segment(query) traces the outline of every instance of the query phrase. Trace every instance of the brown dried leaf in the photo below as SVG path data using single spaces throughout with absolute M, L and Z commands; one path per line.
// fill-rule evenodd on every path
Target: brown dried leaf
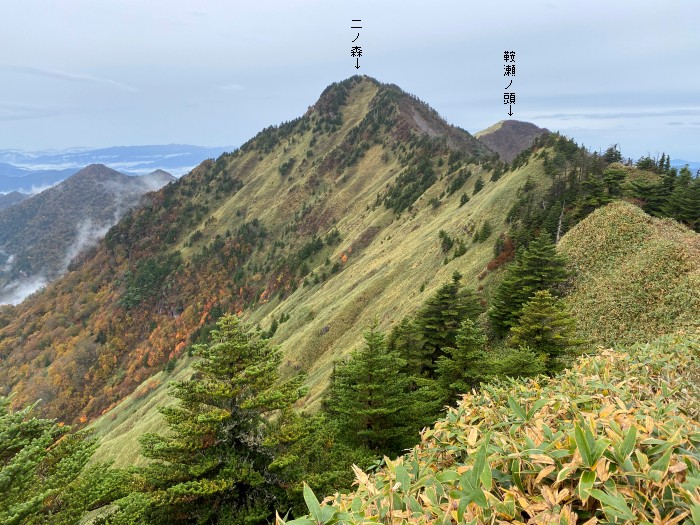
M 469 446 L 473 447 L 476 445 L 478 436 L 478 427 L 472 427 L 472 428 L 469 433 L 467 438 L 467 442 Z
M 600 418 L 607 418 L 615 411 L 615 407 L 613 405 L 609 404 L 606 403 L 600 412 L 599 415 Z
M 533 454 L 529 456 L 533 463 L 537 464 L 541 464 L 552 465 L 556 464 L 554 459 L 546 455 L 542 454 Z
M 603 457 L 597 462 L 596 469 L 596 476 L 600 481 L 604 483 L 606 481 L 610 478 L 612 474 L 610 471 L 610 463 L 607 459 Z
M 556 465 L 550 465 L 541 470 L 535 480 L 535 484 L 539 484 L 544 478 L 550 474 L 556 469 Z
M 648 433 L 652 433 L 655 427 L 655 425 L 654 421 L 651 417 L 647 415 L 645 418 L 645 426 L 646 430 Z
M 558 504 L 565 500 L 569 498 L 571 493 L 570 492 L 568 488 L 564 488 L 563 490 L 558 492 L 557 495 L 556 500 L 557 498 L 557 504 Z
M 685 518 L 689 515 L 689 511 L 684 511 L 684 512 L 680 514 L 672 519 L 663 521 L 664 525 L 675 525 Z
M 557 503 L 556 498 L 551 489 L 547 486 L 542 486 L 540 490 L 547 505 L 550 508 L 554 507 Z

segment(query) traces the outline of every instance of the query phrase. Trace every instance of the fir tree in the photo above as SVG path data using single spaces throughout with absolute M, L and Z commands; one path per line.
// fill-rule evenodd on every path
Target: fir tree
M 654 181 L 641 179 L 631 182 L 630 192 L 632 197 L 638 200 L 642 203 L 642 209 L 649 214 L 660 215 L 662 208 L 667 197 L 666 189 L 669 181 L 664 184 Z
M 444 394 L 444 404 L 452 404 L 457 400 L 459 395 L 470 391 L 478 386 L 480 382 L 487 381 L 491 375 L 492 369 L 488 354 L 486 349 L 487 339 L 482 329 L 471 319 L 466 319 L 462 322 L 456 337 L 455 347 L 447 347 L 445 354 L 438 359 L 436 366 L 437 381 Z
M 684 219 L 683 208 L 692 183 L 692 174 L 686 165 L 681 170 L 673 185 L 673 189 L 669 196 L 667 201 L 663 207 L 663 212 L 667 215 L 681 221 Z
M 394 326 L 386 339 L 386 343 L 388 351 L 398 353 L 406 363 L 406 368 L 411 375 L 414 371 L 419 370 L 423 362 L 423 341 L 420 333 L 420 329 L 414 318 L 405 317 L 399 324 Z
M 483 179 L 479 176 L 475 182 L 475 184 L 473 190 L 473 195 L 477 195 L 476 194 L 483 189 L 484 185 Z
M 475 320 L 483 309 L 474 291 L 469 289 L 462 289 L 460 285 L 461 274 L 455 272 L 451 282 L 442 285 L 432 297 L 428 299 L 417 315 L 415 320 L 420 336 L 419 355 L 411 365 L 415 367 L 409 373 L 419 376 L 434 377 L 435 363 L 440 356 L 444 354 L 444 349 L 454 346 L 458 330 L 463 320 L 469 318 Z
M 493 229 L 491 225 L 490 221 L 486 220 L 480 229 L 475 233 L 473 238 L 473 242 L 484 242 L 489 238 L 492 233 Z
M 520 315 L 518 324 L 510 329 L 509 344 L 514 347 L 528 347 L 543 358 L 547 372 L 554 373 L 565 367 L 573 356 L 575 347 L 583 343 L 576 336 L 575 321 L 567 311 L 563 301 L 557 299 L 546 290 L 542 290 L 535 293 L 531 299 L 524 306 Z
M 661 181 L 658 190 L 658 197 L 660 202 L 657 206 L 655 211 L 657 215 L 662 215 L 661 211 L 666 204 L 673 191 L 678 175 L 678 170 L 672 169 L 664 170 L 661 176 Z
M 34 418 L 31 414 L 35 405 L 16 411 L 9 409 L 9 399 L 0 397 L 0 523 L 5 525 L 26 524 L 42 524 L 65 525 L 77 523 L 87 508 L 93 508 L 123 495 L 119 490 L 126 487 L 127 473 L 113 469 L 107 469 L 105 464 L 97 463 L 91 467 L 86 466 L 97 446 L 97 440 L 90 432 L 70 433 L 70 428 L 51 420 Z
M 606 193 L 606 183 L 602 175 L 590 173 L 587 178 L 582 181 L 581 186 L 582 193 L 580 197 L 581 212 L 580 210 L 581 217 L 584 217 L 599 207 L 611 201 L 611 199 Z
M 112 518 L 110 523 L 127 523 L 125 516 L 142 513 L 140 519 L 150 523 L 217 523 L 266 521 L 269 517 L 275 481 L 267 469 L 273 458 L 263 442 L 271 426 L 266 418 L 274 412 L 286 409 L 300 397 L 299 388 L 302 378 L 298 377 L 280 385 L 276 385 L 281 357 L 279 349 L 245 331 L 236 316 L 226 315 L 219 320 L 208 345 L 196 345 L 194 353 L 203 358 L 192 365 L 196 373 L 191 379 L 173 383 L 171 393 L 180 402 L 160 409 L 170 430 L 167 434 L 147 434 L 141 438 L 143 456 L 155 461 L 143 471 L 144 488 L 121 502 L 122 516 Z
M 603 155 L 603 159 L 606 163 L 610 164 L 614 162 L 622 162 L 622 156 L 618 148 L 618 144 L 610 146 Z
M 330 418 L 336 422 L 342 435 L 347 437 L 348 442 L 382 454 L 399 453 L 404 446 L 408 423 L 405 411 L 409 403 L 408 386 L 408 379 L 403 370 L 405 363 L 396 353 L 388 350 L 383 335 L 374 328 L 364 334 L 366 344 L 362 349 L 352 352 L 350 359 L 337 365 L 333 374 L 325 407 Z
M 700 232 L 700 178 L 695 177 L 689 186 L 687 194 L 680 204 L 680 220 L 686 224 L 697 232 Z
M 511 265 L 496 292 L 492 307 L 489 311 L 489 316 L 493 330 L 498 336 L 502 337 L 506 335 L 509 329 L 517 324 L 522 307 L 537 291 L 547 290 L 558 296 L 562 284 L 567 280 L 568 276 L 563 257 L 557 253 L 554 245 L 547 234 L 542 234 L 530 243 L 526 249 L 518 253 L 515 262 Z
M 681 169 L 678 177 L 675 182 L 674 187 L 663 210 L 666 214 L 687 225 L 697 231 L 700 229 L 700 179 L 692 177 L 690 170 L 686 166 Z
M 330 494 L 337 490 L 350 489 L 355 478 L 352 468 L 353 464 L 365 470 L 378 457 L 366 448 L 348 443 L 347 437 L 342 434 L 336 422 L 323 412 L 312 415 L 289 410 L 274 422 L 276 430 L 266 444 L 275 447 L 275 459 L 269 469 L 278 475 L 286 489 L 286 503 L 278 502 L 275 507 L 281 514 L 289 510 L 295 516 L 301 516 L 308 512 L 302 493 L 304 483 L 308 484 L 316 494 Z
M 604 181 L 607 188 L 608 197 L 620 197 L 622 194 L 621 186 L 625 179 L 626 173 L 624 169 L 616 168 L 607 168 L 604 173 Z
M 545 373 L 546 369 L 546 363 L 543 355 L 539 355 L 527 347 L 519 347 L 515 348 L 504 348 L 493 354 L 492 361 L 492 366 L 494 375 L 500 377 L 533 377 Z

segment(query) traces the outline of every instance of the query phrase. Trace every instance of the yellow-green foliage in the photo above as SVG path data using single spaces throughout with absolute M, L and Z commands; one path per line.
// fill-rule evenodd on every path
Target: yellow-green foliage
M 565 235 L 559 244 L 559 249 L 567 256 L 576 275 L 574 288 L 566 299 L 582 333 L 598 344 L 627 343 L 650 340 L 661 334 L 696 327 L 700 320 L 700 236 L 672 220 L 652 218 L 635 206 L 624 202 L 616 202 L 594 212 Z
M 406 455 L 388 464 L 373 477 L 357 470 L 357 492 L 328 498 L 321 508 L 307 488 L 306 497 L 313 520 L 300 519 L 295 525 L 341 521 L 349 523 L 623 523 L 698 523 L 700 519 L 700 424 L 697 420 L 698 374 L 700 367 L 700 334 L 666 336 L 652 344 L 636 345 L 628 350 L 601 350 L 597 356 L 582 358 L 576 366 L 556 378 L 508 382 L 484 387 L 481 392 L 465 395 L 458 407 L 422 435 L 422 442 Z

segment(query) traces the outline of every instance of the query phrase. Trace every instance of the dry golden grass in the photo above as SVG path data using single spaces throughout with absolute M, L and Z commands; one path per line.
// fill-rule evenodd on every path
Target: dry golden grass
M 672 332 L 683 328 L 692 329 L 700 324 L 700 235 L 672 220 L 652 218 L 635 206 L 624 202 L 616 202 L 596 211 L 576 226 L 562 238 L 559 248 L 568 258 L 576 274 L 575 285 L 567 300 L 582 333 L 598 344 L 628 343 L 651 340 L 661 334 Z
M 481 136 L 491 133 L 499 129 L 503 126 L 504 121 L 499 121 L 491 126 L 474 134 L 475 137 L 478 138 Z

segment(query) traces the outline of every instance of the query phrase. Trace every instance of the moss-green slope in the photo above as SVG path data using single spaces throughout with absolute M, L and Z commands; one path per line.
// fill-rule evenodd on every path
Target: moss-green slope
M 388 329 L 414 310 L 457 270 L 464 274 L 466 284 L 475 288 L 489 281 L 478 278 L 493 255 L 493 246 L 499 234 L 507 230 L 504 219 L 526 178 L 546 186 L 541 163 L 538 159 L 490 183 L 490 171 L 476 161 L 450 163 L 450 152 L 470 147 L 472 139 L 433 116 L 422 106 L 403 107 L 413 99 L 399 99 L 399 117 L 392 127 L 375 135 L 354 132 L 377 104 L 377 96 L 386 96 L 386 89 L 367 79 L 356 82 L 348 92 L 346 104 L 341 107 L 342 124 L 332 133 L 315 133 L 312 128 L 282 139 L 265 154 L 252 147 L 219 162 L 224 172 L 240 176 L 241 188 L 217 202 L 214 210 L 189 229 L 202 233 L 194 244 L 184 235 L 176 246 L 185 260 L 195 260 L 200 249 L 243 222 L 258 219 L 268 231 L 262 251 L 252 253 L 247 268 L 257 268 L 257 276 L 250 269 L 250 281 L 259 283 L 255 306 L 241 308 L 246 323 L 266 329 L 283 314 L 290 319 L 280 325 L 272 340 L 284 350 L 283 375 L 306 371 L 309 392 L 302 404 L 315 409 L 327 384 L 334 362 L 349 353 L 362 339 L 362 332 L 377 318 L 380 329 Z M 97 459 L 116 458 L 119 466 L 137 461 L 138 436 L 157 427 L 159 417 L 154 407 L 167 401 L 167 382 L 176 376 L 161 374 L 137 387 L 136 393 L 150 389 L 147 395 L 132 394 L 93 424 L 105 438 Z M 422 125 L 442 132 L 454 145 L 435 153 L 436 182 L 419 197 L 410 210 L 399 215 L 376 201 L 406 168 L 404 157 L 420 151 L 421 145 L 400 138 L 404 118 L 418 114 Z M 342 240 L 307 259 L 309 275 L 294 279 L 296 290 L 286 288 L 287 276 L 264 269 L 299 249 L 313 234 L 322 237 L 337 228 Z M 321 168 L 350 138 L 368 144 L 360 158 L 347 166 L 326 171 Z M 444 264 L 438 233 L 441 229 L 468 246 L 465 254 Z M 459 170 L 469 170 L 473 173 L 460 190 L 448 196 L 447 189 Z M 472 243 L 473 232 L 488 220 L 495 231 L 486 242 Z M 278 166 L 292 157 L 297 159 L 288 176 L 280 175 Z M 481 191 L 473 195 L 474 184 L 479 176 L 487 183 Z M 461 193 L 470 195 L 470 202 L 459 206 Z M 271 254 L 270 245 L 285 245 Z M 179 368 L 178 377 L 188 371 Z M 311 116 L 321 109 L 312 107 Z
M 562 238 L 559 248 L 568 258 L 575 273 L 574 287 L 566 299 L 582 332 L 596 343 L 605 344 L 648 341 L 662 334 L 700 325 L 700 235 L 672 220 L 652 218 L 637 207 L 625 202 L 619 201 L 597 210 L 576 226 Z
M 508 174 L 494 183 L 489 183 L 464 206 L 459 207 L 459 193 L 443 200 L 438 209 L 426 204 L 428 200 L 441 194 L 449 179 L 441 180 L 418 201 L 415 212 L 395 219 L 393 212 L 380 207 L 369 211 L 365 208 L 374 201 L 377 188 L 381 188 L 391 176 L 392 166 L 382 166 L 378 155 L 371 148 L 357 167 L 358 173 L 372 173 L 376 182 L 366 194 L 358 189 L 338 190 L 338 209 L 345 210 L 336 225 L 344 240 L 329 253 L 330 261 L 337 262 L 346 253 L 347 259 L 340 271 L 318 285 L 301 286 L 285 300 L 273 299 L 245 315 L 247 323 L 266 327 L 283 313 L 289 315 L 289 320 L 280 325 L 273 338 L 273 343 L 280 344 L 284 353 L 283 374 L 305 371 L 308 375 L 309 395 L 302 401 L 305 406 L 315 408 L 326 386 L 335 361 L 348 354 L 362 339 L 362 332 L 377 318 L 380 329 L 387 330 L 413 311 L 457 270 L 464 274 L 466 285 L 476 288 L 483 283 L 478 277 L 493 256 L 493 243 L 506 226 L 502 218 L 515 201 L 517 191 L 528 177 L 532 180 L 542 178 L 541 166 L 537 161 Z M 167 382 L 176 376 L 157 375 L 158 383 L 146 397 L 132 395 L 96 422 L 95 426 L 106 439 L 96 455 L 98 459 L 116 458 L 119 466 L 138 461 L 138 436 L 157 427 L 158 416 L 155 407 L 168 401 Z M 465 240 L 468 247 L 467 253 L 445 265 L 438 235 L 440 229 Z M 484 243 L 471 243 L 473 230 L 489 219 L 494 226 L 494 234 Z M 480 168 L 474 166 L 475 174 L 463 189 L 470 194 Z M 320 259 L 318 273 L 329 270 Z M 146 389 L 153 380 L 149 380 L 136 390 Z

